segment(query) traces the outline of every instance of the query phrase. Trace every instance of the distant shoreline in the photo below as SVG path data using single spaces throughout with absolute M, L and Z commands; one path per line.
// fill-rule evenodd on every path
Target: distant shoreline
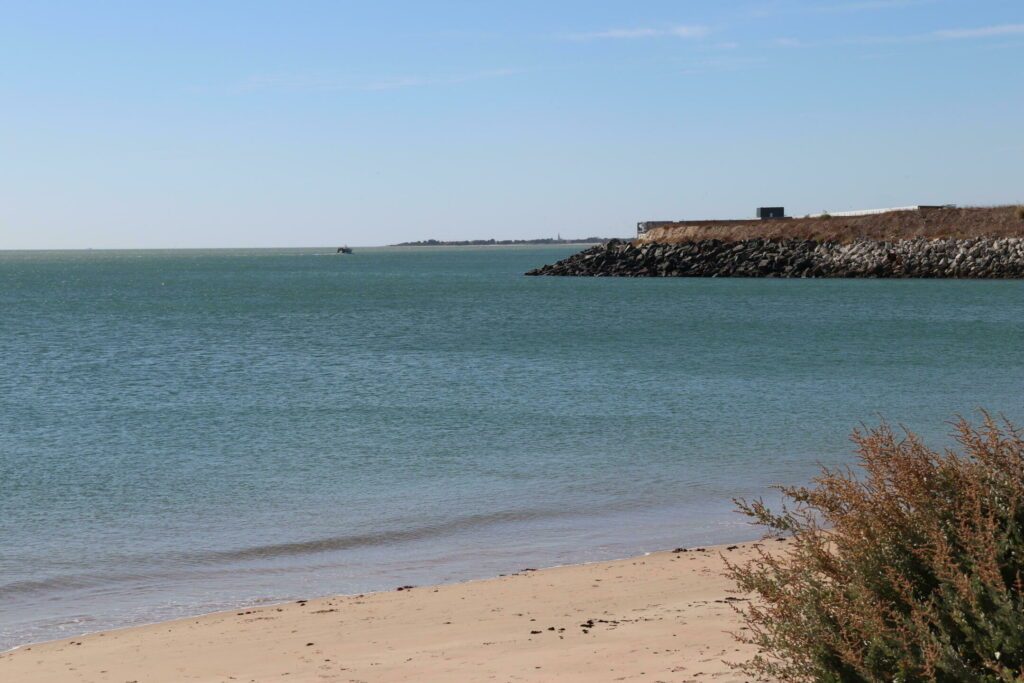
M 528 245 L 562 245 L 603 244 L 612 240 L 621 238 L 589 237 L 578 239 L 565 239 L 549 238 L 518 240 L 497 240 L 493 239 L 483 240 L 442 241 L 433 239 L 387 245 L 393 247 L 432 247 L 437 246 L 441 247 L 456 246 L 505 246 Z

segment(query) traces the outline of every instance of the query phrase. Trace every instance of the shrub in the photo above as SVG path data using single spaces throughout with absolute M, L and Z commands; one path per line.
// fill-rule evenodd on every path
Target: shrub
M 729 573 L 741 589 L 754 594 L 755 600 L 740 610 L 748 629 L 739 639 L 759 646 L 760 655 L 739 667 L 755 677 L 786 681 L 863 682 L 958 681 L 1024 681 L 1024 443 L 1019 429 L 986 415 L 978 429 L 962 419 L 954 424 L 960 451 L 933 452 L 909 431 L 898 434 L 887 425 L 853 434 L 862 475 L 850 469 L 824 470 L 810 487 L 781 487 L 787 504 L 776 514 L 762 502 L 736 501 L 743 512 L 775 533 L 793 537 L 782 557 L 764 552 L 745 565 L 729 564 Z
M 1024 220 L 1024 205 L 1020 205 L 1016 207 L 1015 212 L 1016 217 L 1021 220 Z
M 819 218 L 824 219 L 830 219 L 833 217 L 827 212 L 822 212 L 824 213 L 820 214 Z

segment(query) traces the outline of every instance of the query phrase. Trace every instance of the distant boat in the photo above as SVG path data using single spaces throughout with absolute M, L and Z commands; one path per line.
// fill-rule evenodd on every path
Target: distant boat
M 349 247 L 345 246 L 338 248 L 336 253 L 343 254 L 352 254 L 353 250 Z

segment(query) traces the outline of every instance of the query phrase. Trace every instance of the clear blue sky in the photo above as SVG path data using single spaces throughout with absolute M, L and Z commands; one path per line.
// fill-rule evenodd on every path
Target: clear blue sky
M 756 205 L 784 204 L 790 213 L 927 203 L 982 204 L 1024 202 L 1024 3 L 1019 0 L 676 0 L 460 2 L 395 1 L 271 2 L 24 2 L 0 4 L 0 248 L 163 247 L 367 245 L 426 238 L 515 238 L 630 234 L 637 219 L 751 216 Z

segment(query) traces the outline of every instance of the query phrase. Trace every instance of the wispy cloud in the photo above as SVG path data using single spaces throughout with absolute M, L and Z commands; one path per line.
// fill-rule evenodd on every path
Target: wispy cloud
M 702 25 L 677 25 L 666 28 L 638 27 L 634 28 L 616 28 L 599 31 L 568 34 L 562 38 L 575 41 L 614 40 L 642 39 L 671 37 L 691 39 L 702 38 L 710 33 L 710 28 Z
M 941 41 L 996 38 L 1014 35 L 1024 35 L 1024 24 L 1004 24 L 985 27 L 971 28 L 958 28 L 938 30 L 927 33 L 889 36 L 864 36 L 822 41 L 805 41 L 789 37 L 780 38 L 773 41 L 775 45 L 782 47 L 800 48 L 845 45 L 874 45 L 923 43 Z
M 467 73 L 435 76 L 401 76 L 370 79 L 344 78 L 297 74 L 279 74 L 252 76 L 233 88 L 237 92 L 276 91 L 311 92 L 366 91 L 379 91 L 438 86 L 451 86 L 512 76 L 524 72 L 519 69 L 494 69 Z
M 570 34 L 568 38 L 574 40 L 628 39 L 647 38 L 663 35 L 660 30 L 649 28 L 633 28 L 629 29 L 611 29 L 602 31 L 586 33 Z
M 978 28 L 963 28 L 942 30 L 932 33 L 936 38 L 943 39 L 961 39 L 984 38 L 1024 34 L 1024 24 L 1005 24 Z
M 707 26 L 699 25 L 681 25 L 670 28 L 667 35 L 683 38 L 698 38 L 706 36 L 711 31 Z

